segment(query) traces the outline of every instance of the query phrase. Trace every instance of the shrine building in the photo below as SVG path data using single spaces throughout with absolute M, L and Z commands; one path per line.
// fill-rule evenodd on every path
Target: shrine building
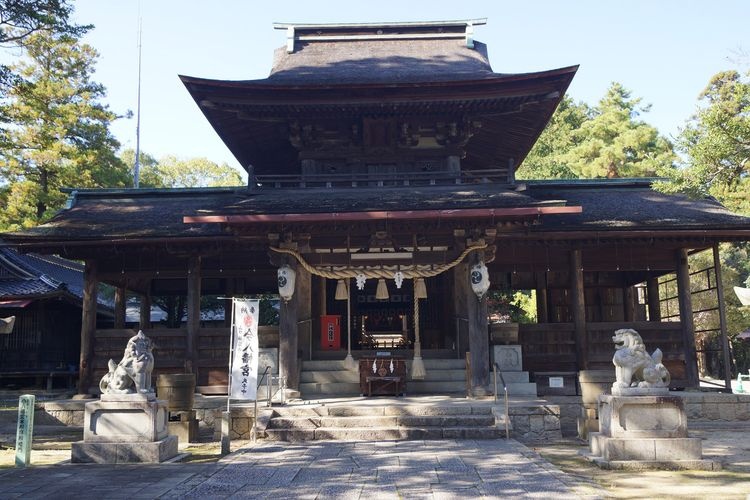
M 559 104 L 577 71 L 577 66 L 520 74 L 496 73 L 489 64 L 486 45 L 474 39 L 474 31 L 485 19 L 439 22 L 356 24 L 276 24 L 286 35 L 286 44 L 276 50 L 270 76 L 261 80 L 227 81 L 181 75 L 184 85 L 207 120 L 248 173 L 248 186 L 196 189 L 71 189 L 67 206 L 42 226 L 2 236 L 21 251 L 52 254 L 85 262 L 79 392 L 94 390 L 109 358 L 118 356 L 133 330 L 125 329 L 124 298 L 127 293 L 141 296 L 141 328 L 156 342 L 157 372 L 193 372 L 202 393 L 226 393 L 230 326 L 201 321 L 200 298 L 279 294 L 279 270 L 287 280 L 279 308 L 279 324 L 261 327 L 261 347 L 278 349 L 279 373 L 304 397 L 357 393 L 359 385 L 332 369 L 329 379 L 311 379 L 306 366 L 338 366 L 350 352 L 355 359 L 386 351 L 405 359 L 410 368 L 409 393 L 456 393 L 468 384 L 471 396 L 491 393 L 491 355 L 494 344 L 520 344 L 524 367 L 540 385 L 550 373 L 574 381 L 580 370 L 611 369 L 613 330 L 636 328 L 651 350 L 660 346 L 675 387 L 696 387 L 699 380 L 691 285 L 697 278 L 687 265 L 690 253 L 715 249 L 720 242 L 750 240 L 750 219 L 729 212 L 713 199 L 694 199 L 656 192 L 648 179 L 517 181 L 515 175 Z M 489 317 L 488 298 L 496 291 L 524 291 L 536 300 L 536 323 L 506 324 Z M 187 297 L 186 319 L 179 329 L 150 323 L 151 296 Z M 115 329 L 96 329 L 97 283 L 116 286 Z M 458 379 L 434 378 L 435 360 L 450 359 L 458 363 Z M 339 316 L 340 336 L 329 337 L 320 317 Z M 708 278 L 720 293 L 720 273 L 715 259 Z M 724 323 L 719 349 L 728 360 Z

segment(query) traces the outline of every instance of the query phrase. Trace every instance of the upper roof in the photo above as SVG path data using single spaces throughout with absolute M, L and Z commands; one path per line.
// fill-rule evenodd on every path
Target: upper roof
M 287 45 L 275 50 L 273 66 L 267 82 L 306 85 L 319 84 L 421 82 L 481 79 L 495 76 L 488 61 L 486 46 L 473 40 L 473 26 L 486 24 L 486 18 L 456 21 L 332 24 L 299 24 L 277 23 L 274 28 L 287 30 Z
M 542 235 L 546 232 L 592 232 L 621 234 L 633 231 L 692 231 L 708 238 L 750 237 L 750 218 L 732 213 L 712 198 L 693 200 L 681 195 L 669 195 L 651 190 L 650 180 L 625 179 L 618 180 L 570 181 L 538 181 L 525 184 L 526 190 L 492 184 L 469 184 L 444 186 L 363 188 L 359 190 L 327 188 L 290 190 L 221 188 L 203 189 L 89 190 L 77 192 L 71 208 L 62 211 L 45 224 L 21 232 L 4 235 L 9 241 L 31 247 L 87 241 L 115 244 L 119 241 L 143 241 L 166 238 L 176 242 L 180 238 L 211 238 L 232 237 L 217 223 L 185 223 L 185 217 L 233 215 L 330 214 L 332 221 L 335 214 L 398 211 L 408 218 L 410 212 L 416 220 L 424 210 L 512 209 L 540 207 L 582 207 L 581 213 L 561 213 L 545 216 L 541 224 L 527 228 L 527 232 Z M 294 222 L 293 215 L 285 221 Z
M 210 123 L 244 168 L 253 165 L 255 173 L 298 174 L 300 170 L 300 151 L 290 139 L 294 129 L 321 124 L 325 134 L 336 132 L 341 140 L 359 146 L 363 128 L 361 119 L 391 119 L 403 124 L 421 117 L 436 122 L 456 123 L 460 127 L 470 123 L 474 129 L 462 150 L 462 169 L 513 168 L 523 160 L 551 117 L 577 70 L 576 66 L 541 72 L 514 74 L 495 73 L 490 66 L 485 45 L 473 40 L 473 27 L 485 20 L 331 25 L 276 25 L 288 30 L 289 43 L 276 51 L 273 67 L 268 78 L 257 80 L 231 81 L 180 76 L 183 82 Z M 410 148 L 390 153 L 397 158 Z M 346 154 L 358 156 L 362 151 Z

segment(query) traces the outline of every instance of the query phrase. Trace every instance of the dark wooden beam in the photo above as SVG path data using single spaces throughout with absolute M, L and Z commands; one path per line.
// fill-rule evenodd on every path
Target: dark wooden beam
M 142 330 L 146 330 L 151 328 L 151 308 L 152 304 L 151 297 L 150 293 L 145 293 L 140 296 L 140 308 L 139 328 Z
M 677 270 L 677 279 L 680 319 L 682 327 L 685 359 L 685 370 L 687 382 L 689 387 L 698 387 L 699 381 L 696 352 L 694 327 L 692 307 L 692 300 L 690 288 L 690 278 L 688 256 L 687 249 L 680 249 L 676 252 Z
M 727 327 L 726 310 L 724 298 L 724 290 L 718 244 L 714 244 L 713 249 L 713 262 L 715 271 L 717 299 L 718 303 L 719 313 L 722 348 L 724 371 L 725 388 L 731 392 L 731 375 L 730 352 L 729 343 L 727 335 Z
M 547 285 L 546 280 L 546 272 L 535 272 L 536 292 L 537 323 L 546 323 L 549 321 L 548 308 Z
M 97 261 L 88 259 L 85 263 L 83 281 L 82 318 L 78 393 L 81 394 L 90 394 L 90 390 L 93 385 L 93 378 L 94 335 L 96 328 L 97 298 L 98 279 L 97 276 Z
M 661 321 L 661 313 L 659 295 L 659 289 L 658 278 L 649 278 L 647 281 L 647 298 L 649 321 L 657 322 Z
M 569 269 L 571 301 L 571 310 L 574 326 L 576 346 L 576 355 L 579 370 L 583 370 L 587 369 L 587 338 L 585 308 L 585 299 L 583 273 L 580 249 L 575 249 L 570 252 L 569 259 Z
M 126 290 L 122 287 L 118 287 L 115 289 L 114 306 L 114 329 L 124 329 L 126 321 Z
M 187 333 L 186 342 L 186 350 L 185 373 L 196 373 L 198 368 L 197 361 L 197 347 L 198 333 L 200 326 L 200 308 L 201 286 L 201 257 L 197 255 L 190 257 L 188 272 L 187 283 L 187 320 L 186 329 Z

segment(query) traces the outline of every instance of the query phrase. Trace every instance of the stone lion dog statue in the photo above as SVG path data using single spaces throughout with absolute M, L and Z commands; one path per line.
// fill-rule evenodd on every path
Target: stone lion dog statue
M 111 359 L 108 363 L 109 372 L 102 377 L 99 386 L 102 393 L 107 394 L 147 393 L 152 392 L 151 376 L 154 365 L 154 358 L 152 352 L 153 342 L 140 331 L 136 335 L 130 338 L 125 349 L 122 360 L 118 363 Z
M 662 363 L 662 351 L 657 348 L 651 356 L 647 353 L 643 340 L 638 332 L 632 329 L 618 329 L 612 339 L 616 348 L 613 360 L 616 371 L 616 380 L 612 388 L 622 389 L 631 387 L 648 388 L 668 388 L 671 378 L 669 372 Z

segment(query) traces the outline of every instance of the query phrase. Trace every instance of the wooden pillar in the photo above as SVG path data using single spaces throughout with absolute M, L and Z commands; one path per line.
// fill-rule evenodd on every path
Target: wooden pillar
M 725 388 L 731 392 L 731 371 L 729 343 L 727 335 L 727 329 L 726 312 L 724 298 L 724 291 L 721 268 L 721 263 L 719 253 L 718 244 L 713 244 L 713 260 L 715 272 L 717 296 L 720 324 L 724 372 Z
M 78 392 L 80 394 L 90 394 L 90 388 L 93 384 L 93 378 L 94 339 L 96 327 L 97 297 L 98 280 L 97 273 L 97 262 L 94 260 L 86 260 L 85 264 L 83 280 L 82 318 Z
M 140 296 L 139 319 L 139 330 L 146 330 L 151 328 L 151 296 L 149 292 L 148 292 Z
M 313 326 L 312 311 L 312 278 L 311 274 L 300 266 L 297 267 L 297 280 L 295 286 L 296 289 L 295 296 L 299 302 L 297 306 L 297 312 L 299 324 L 298 331 L 298 364 L 300 359 L 311 359 L 311 347 Z M 298 389 L 299 379 L 296 379 L 295 389 Z M 344 334 L 343 329 L 341 334 Z
M 311 283 L 310 274 L 300 266 L 296 266 L 295 293 L 288 302 L 281 301 L 279 324 L 279 359 L 280 375 L 286 376 L 287 388 L 299 390 L 299 362 L 300 336 L 305 341 L 309 342 L 309 337 L 305 336 L 305 332 L 310 333 Z M 290 267 L 295 263 L 290 262 Z
M 546 274 L 545 272 L 535 272 L 536 290 L 537 323 L 549 323 L 548 306 L 548 298 Z
M 690 281 L 687 249 L 680 249 L 676 251 L 677 267 L 677 279 L 680 319 L 682 327 L 685 362 L 685 371 L 688 387 L 697 387 L 699 382 L 695 344 L 695 339 L 692 306 L 692 301 L 690 289 Z
M 627 322 L 633 322 L 635 319 L 635 291 L 633 286 L 626 286 L 622 288 L 623 298 L 623 308 L 624 320 Z
M 185 373 L 197 373 L 198 369 L 198 354 L 197 350 L 200 325 L 201 272 L 201 256 L 191 256 L 188 265 L 187 288 L 187 311 L 185 365 Z
M 124 329 L 126 322 L 126 291 L 124 287 L 117 287 L 115 290 L 114 303 L 114 329 Z
M 236 286 L 234 278 L 226 278 L 225 281 L 224 295 L 228 298 L 223 300 L 224 318 L 224 326 L 231 328 L 232 317 L 233 301 L 228 299 L 234 296 L 235 292 L 235 286 Z
M 453 287 L 454 309 L 455 313 L 454 317 L 455 325 L 451 325 L 455 330 L 455 347 L 458 359 L 465 359 L 465 353 L 469 350 L 468 328 L 467 321 L 468 317 L 467 306 L 467 300 L 471 292 L 468 277 L 468 264 L 459 264 L 453 268 Z
M 585 310 L 585 299 L 581 249 L 575 249 L 570 252 L 569 263 L 570 288 L 571 296 L 571 314 L 574 325 L 574 334 L 576 345 L 576 354 L 578 369 L 583 370 L 587 369 L 587 357 L 588 353 L 587 344 L 586 319 Z
M 647 281 L 647 298 L 649 321 L 653 321 L 657 322 L 661 321 L 658 278 L 649 278 Z
M 489 394 L 490 374 L 487 295 L 480 300 L 473 291 L 470 285 L 469 264 L 462 264 L 455 267 L 454 279 L 455 283 L 454 287 L 457 292 L 463 295 L 461 306 L 465 307 L 467 323 L 467 335 L 469 355 L 471 370 L 471 378 L 470 382 L 472 395 L 481 396 Z

